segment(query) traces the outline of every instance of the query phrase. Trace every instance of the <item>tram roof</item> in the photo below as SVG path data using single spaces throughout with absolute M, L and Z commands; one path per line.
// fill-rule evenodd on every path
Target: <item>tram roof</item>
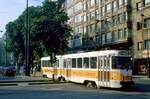
M 73 54 L 58 55 L 55 57 L 60 58 L 62 56 L 65 58 L 67 58 L 71 57 L 69 58 L 74 57 L 87 57 L 92 56 L 90 57 L 94 56 L 98 56 L 96 55 L 103 56 L 111 56 L 109 55 L 113 56 L 124 55 L 129 55 L 125 53 L 130 52 L 127 50 L 104 50 L 102 51 L 98 51 L 86 52 L 72 53 Z M 42 57 L 41 60 L 50 60 L 50 57 L 48 56 L 46 57 Z M 121 54 L 122 53 L 124 54 Z
M 129 51 L 125 50 L 105 50 L 103 51 L 99 51 L 85 52 L 77 53 L 71 54 L 67 54 L 63 56 L 66 57 L 84 57 L 88 56 L 86 57 L 91 56 L 91 57 L 94 56 L 98 56 L 96 55 L 103 56 L 107 56 L 111 55 L 116 56 L 121 55 L 120 52 L 124 53 Z M 126 54 L 124 54 L 124 55 L 128 55 Z M 122 55 L 123 55 L 123 54 L 122 54 Z

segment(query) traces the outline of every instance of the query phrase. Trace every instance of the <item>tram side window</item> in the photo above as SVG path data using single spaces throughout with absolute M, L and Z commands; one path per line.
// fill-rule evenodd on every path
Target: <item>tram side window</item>
M 77 61 L 77 66 L 78 68 L 82 68 L 82 58 L 78 58 Z
M 110 61 L 108 57 L 107 60 L 107 68 L 110 68 Z
M 104 62 L 104 64 L 105 68 L 109 68 L 110 64 L 109 58 L 107 57 L 105 57 Z
M 44 67 L 48 67 L 48 61 L 43 61 Z
M 52 67 L 52 65 L 49 59 L 46 64 L 47 64 L 48 67 Z
M 59 60 L 57 60 L 57 66 L 60 67 Z
M 104 59 L 104 65 L 105 69 L 107 65 L 107 61 L 105 57 Z
M 91 57 L 90 60 L 91 68 L 96 68 L 97 64 L 97 57 Z
M 114 57 L 112 57 L 112 69 L 116 69 L 117 67 L 117 62 L 116 64 L 117 59 Z
M 63 63 L 65 69 L 66 67 L 66 60 L 64 58 Z
M 100 61 L 100 68 L 102 68 L 103 64 L 102 58 Z
M 58 60 L 52 65 L 55 67 L 59 67 L 59 60 Z
M 84 58 L 83 61 L 84 59 L 83 68 L 89 68 L 89 58 Z
M 72 61 L 72 67 L 75 68 L 76 68 L 76 58 L 73 58 Z

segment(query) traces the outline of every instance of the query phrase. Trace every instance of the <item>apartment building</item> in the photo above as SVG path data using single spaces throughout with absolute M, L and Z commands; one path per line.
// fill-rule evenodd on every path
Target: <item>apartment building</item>
M 148 62 L 150 65 L 150 59 L 148 59 L 150 56 L 149 52 L 150 44 L 150 12 L 150 0 L 66 0 L 66 10 L 70 19 L 68 22 L 72 27 L 73 29 L 72 36 L 70 40 L 70 47 L 72 51 L 84 51 L 95 50 L 116 49 L 127 49 L 131 50 L 131 55 L 132 53 L 134 66 L 133 68 L 134 74 L 147 74 L 148 66 Z
M 137 74 L 147 74 L 149 69 L 150 59 L 149 61 L 150 53 L 149 49 L 150 47 L 150 0 L 132 0 L 132 10 L 133 8 L 132 14 L 133 18 L 132 16 L 133 24 L 133 33 L 134 49 L 134 56 L 135 62 L 134 60 L 135 67 L 134 67 L 136 75 Z
M 66 9 L 70 19 L 68 22 L 73 28 L 72 39 L 71 37 L 70 43 L 70 47 L 74 50 L 92 50 L 111 49 L 130 49 L 133 43 L 132 42 L 131 36 L 132 30 L 131 32 L 132 27 L 131 16 L 131 1 L 129 0 L 66 0 Z

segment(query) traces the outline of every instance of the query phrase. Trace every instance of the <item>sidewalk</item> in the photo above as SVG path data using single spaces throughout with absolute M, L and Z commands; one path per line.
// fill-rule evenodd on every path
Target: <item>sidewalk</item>
M 135 87 L 136 87 L 138 91 L 145 92 L 150 92 L 150 78 L 149 78 L 146 76 L 137 75 L 133 75 L 133 80 L 135 83 Z
M 48 84 L 53 83 L 55 82 L 51 80 L 53 79 L 47 78 L 43 78 L 41 73 L 39 73 L 41 72 L 37 73 L 35 77 L 33 77 L 31 76 L 33 75 L 29 76 L 18 75 L 14 77 L 5 77 L 1 76 L 0 79 L 0 86 L 14 86 L 23 85 L 21 86 L 28 85 L 32 85 L 36 84 L 34 85 L 43 84 Z
M 148 78 L 148 76 L 137 75 L 133 75 L 133 80 L 150 80 L 150 78 Z

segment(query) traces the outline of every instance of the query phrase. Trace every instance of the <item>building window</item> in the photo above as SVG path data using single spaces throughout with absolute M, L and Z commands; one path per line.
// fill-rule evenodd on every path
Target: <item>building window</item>
M 124 4 L 127 5 L 128 4 L 128 0 L 124 0 Z
M 123 23 L 124 17 L 123 19 L 123 14 L 119 14 L 118 17 L 118 23 Z
M 112 18 L 107 18 L 106 21 L 107 26 L 110 27 L 112 26 Z
M 125 28 L 124 31 L 124 38 L 128 38 L 129 37 L 129 33 L 127 28 Z
M 95 4 L 98 5 L 99 5 L 100 0 L 95 0 Z
M 96 10 L 96 19 L 99 19 L 99 10 Z
M 123 30 L 118 30 L 118 39 L 123 39 L 124 38 L 123 34 Z
M 75 8 L 75 12 L 77 12 L 83 9 L 81 8 L 83 7 L 81 2 L 80 2 L 76 4 L 74 10 Z
M 67 0 L 67 9 L 69 7 L 73 4 L 73 0 Z
M 87 9 L 91 8 L 90 7 L 90 2 L 87 2 Z
M 146 28 L 150 27 L 150 18 L 148 18 L 144 20 L 144 28 Z
M 137 30 L 143 29 L 142 28 L 142 23 L 141 22 L 137 22 Z
M 136 49 L 141 50 L 143 49 L 143 45 L 142 42 L 138 42 L 138 47 L 137 45 L 138 48 Z
M 90 27 L 90 32 L 94 32 L 95 30 L 95 24 L 91 24 Z
M 82 21 L 82 17 L 80 13 L 79 15 L 75 16 L 75 23 L 80 22 Z
M 112 18 L 113 22 L 114 27 L 115 26 L 119 23 L 118 22 L 117 16 L 113 16 L 113 20 Z
M 102 17 L 103 16 L 105 15 L 105 7 L 103 6 L 101 10 L 102 10 L 101 13 Z
M 110 3 L 106 5 L 106 13 L 110 13 L 111 11 L 111 3 Z
M 94 6 L 95 2 L 95 0 L 91 0 L 90 3 L 91 6 Z
M 140 2 L 136 3 L 136 7 L 137 11 L 140 11 L 142 8 L 142 4 L 143 3 Z
M 102 44 L 105 44 L 106 42 L 106 38 L 105 34 L 102 34 Z
M 124 12 L 124 20 L 125 22 L 128 21 L 128 13 L 126 12 Z
M 117 10 L 117 1 L 113 1 L 113 12 L 116 12 Z
M 85 25 L 83 28 L 84 35 L 85 33 L 86 35 L 87 30 Z
M 89 14 L 91 15 L 90 19 L 94 19 L 95 17 L 95 12 L 94 11 Z
M 70 17 L 73 13 L 73 7 L 72 7 L 68 9 L 67 10 L 68 17 L 69 15 Z
M 145 40 L 145 49 L 150 49 L 150 40 Z
M 100 35 L 97 35 L 96 38 L 96 43 L 99 45 L 101 43 L 101 39 Z
M 107 32 L 106 39 L 107 43 L 111 43 L 112 41 L 112 33 L 110 31 L 108 34 Z
M 118 31 L 114 31 L 113 34 L 114 32 L 113 36 L 114 34 L 114 41 L 118 41 Z
M 150 0 L 144 0 L 144 4 L 145 6 L 150 5 Z
M 120 9 L 123 5 L 123 0 L 119 0 L 118 3 L 119 1 L 119 7 Z
M 86 15 L 83 15 L 82 18 L 83 18 L 83 22 L 86 22 Z
M 86 18 L 88 22 L 89 20 L 90 22 L 90 14 L 86 14 L 88 15 L 86 17 L 88 18 Z

